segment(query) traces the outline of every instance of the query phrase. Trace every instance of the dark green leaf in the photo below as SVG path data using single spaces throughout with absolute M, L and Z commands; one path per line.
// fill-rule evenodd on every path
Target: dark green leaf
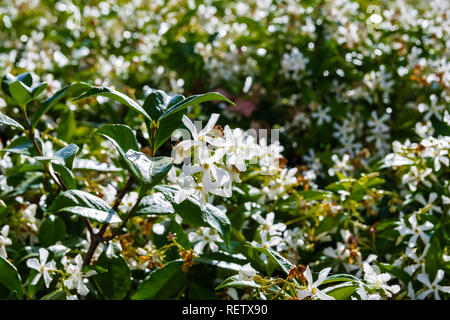
M 14 128 L 19 129 L 23 131 L 25 131 L 24 127 L 17 122 L 13 119 L 1 113 L 0 114 L 0 124 L 10 126 Z
M 209 93 L 191 96 L 175 104 L 169 108 L 160 116 L 158 120 L 160 121 L 172 114 L 182 109 L 186 109 L 189 106 L 209 101 L 217 100 L 221 101 L 225 101 L 233 105 L 235 105 L 234 103 L 225 97 L 221 94 L 216 92 L 211 92 Z
M 114 223 L 121 222 L 120 218 L 104 200 L 86 192 L 78 190 L 68 190 L 58 195 L 47 210 L 47 213 L 53 213 L 61 211 L 69 212 L 78 215 L 94 220 L 101 223 Z
M 131 272 L 127 263 L 120 253 L 120 248 L 115 244 L 111 243 L 107 245 L 97 261 L 97 265 L 102 268 L 109 271 L 92 276 L 93 279 L 100 292 L 106 299 L 113 300 L 120 300 L 126 297 L 131 287 Z
M 229 220 L 225 213 L 224 213 L 219 209 L 210 204 L 206 204 L 206 208 L 202 210 L 199 200 L 191 196 L 179 204 L 175 203 L 175 194 L 177 189 L 173 187 L 164 185 L 155 186 L 155 189 L 163 193 L 166 198 L 172 205 L 175 210 L 175 212 L 181 216 L 185 222 L 197 226 L 201 226 L 210 227 L 218 231 L 222 236 L 228 248 L 231 231 L 231 225 Z
M 132 300 L 166 299 L 175 298 L 181 289 L 184 287 L 186 279 L 186 275 L 182 270 L 183 260 L 176 260 L 170 262 L 163 267 L 165 268 L 160 268 L 153 271 L 142 282 L 132 297 Z
M 349 299 L 352 294 L 358 289 L 359 285 L 352 282 L 348 282 L 334 286 L 325 288 L 323 292 L 333 297 L 337 300 L 345 300 Z
M 111 88 L 105 87 L 91 87 L 86 93 L 79 97 L 73 100 L 74 101 L 95 95 L 99 95 L 107 97 L 123 104 L 135 110 L 143 115 L 149 120 L 151 121 L 152 119 L 144 109 L 137 103 L 129 97 Z
M 90 85 L 86 83 L 76 83 L 69 85 L 58 91 L 51 97 L 41 102 L 37 110 L 34 114 L 32 120 L 32 128 L 35 128 L 41 117 L 50 110 L 53 105 L 54 105 L 62 99 L 66 97 L 78 96 L 89 88 L 90 88 Z
M 139 205 L 135 215 L 137 216 L 142 215 L 163 215 L 174 214 L 175 212 L 170 202 L 166 200 L 163 194 L 158 192 L 144 197 Z
M 254 280 L 250 281 L 240 280 L 239 275 L 235 275 L 230 277 L 223 281 L 220 285 L 215 288 L 216 291 L 225 288 L 229 287 L 240 288 L 258 288 L 261 286 L 253 281 Z
M 27 86 L 21 82 L 20 81 L 16 81 L 11 84 L 10 83 L 9 89 L 12 97 L 15 99 L 18 104 L 23 106 L 27 104 L 32 98 L 31 93 L 32 89 Z
M 70 169 L 73 167 L 73 162 L 77 153 L 79 149 L 78 145 L 73 144 L 71 144 L 67 146 L 60 149 L 54 153 L 54 156 L 62 158 L 64 161 L 66 166 Z
M 77 186 L 74 175 L 73 174 L 67 167 L 58 163 L 52 163 L 51 166 L 54 172 L 56 172 L 62 180 L 67 188 L 70 189 L 75 189 L 78 187 Z
M 150 157 L 143 153 L 132 150 L 128 150 L 126 154 L 127 159 L 135 166 L 137 175 L 136 178 L 141 182 L 141 186 L 140 195 L 144 195 L 147 191 L 157 184 L 167 175 L 173 164 L 173 159 L 169 157 Z
M 11 291 L 15 291 L 19 297 L 23 297 L 23 289 L 20 276 L 15 266 L 11 264 L 11 263 L 1 256 L 0 257 L 0 282 L 7 288 Z
M 66 227 L 64 221 L 58 217 L 53 215 L 49 215 L 42 223 L 39 229 L 39 241 L 40 245 L 44 247 L 48 247 L 56 243 L 56 242 L 64 240 L 66 236 Z

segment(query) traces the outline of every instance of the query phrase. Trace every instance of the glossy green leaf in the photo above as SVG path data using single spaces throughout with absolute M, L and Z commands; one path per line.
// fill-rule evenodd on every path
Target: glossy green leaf
M 73 162 L 77 153 L 79 149 L 78 145 L 72 144 L 71 144 L 67 146 L 60 149 L 54 153 L 54 156 L 59 157 L 64 160 L 65 164 L 68 168 L 72 168 L 73 166 Z
M 138 143 L 135 135 L 131 128 L 125 125 L 119 124 L 109 124 L 101 127 L 94 133 L 94 135 L 99 134 L 111 141 L 118 151 L 125 166 L 135 177 L 139 177 L 139 171 L 131 161 L 127 158 L 126 154 L 129 150 L 138 151 L 139 149 Z
M 252 281 L 241 280 L 238 275 L 233 275 L 225 280 L 218 286 L 215 289 L 216 291 L 225 288 L 229 287 L 240 288 L 258 288 L 261 286 L 252 280 Z
M 352 275 L 346 274 L 334 274 L 336 275 L 331 275 L 326 278 L 322 283 L 323 284 L 325 284 L 337 282 L 349 282 L 360 283 L 360 279 Z
M 120 218 L 105 201 L 100 198 L 86 192 L 78 190 L 69 190 L 63 192 L 57 196 L 47 210 L 47 213 L 53 213 L 62 211 L 67 212 L 88 218 L 89 219 L 102 223 L 114 223 L 121 222 Z
M 56 243 L 56 242 L 64 240 L 66 236 L 66 227 L 64 221 L 60 218 L 54 215 L 50 215 L 46 218 L 45 218 L 39 228 L 38 234 L 39 236 L 39 241 L 40 245 L 44 247 L 48 247 Z
M 125 94 L 119 92 L 114 89 L 106 87 L 91 87 L 87 92 L 74 100 L 74 101 L 82 99 L 88 97 L 96 95 L 104 96 L 114 100 L 123 104 L 129 107 L 142 114 L 146 118 L 151 121 L 152 119 L 146 111 L 136 102 Z
M 0 255 L 0 282 L 7 288 L 11 291 L 15 291 L 18 296 L 22 297 L 24 293 L 22 285 L 20 276 L 15 266 L 7 260 Z
M 135 216 L 144 215 L 142 216 L 150 215 L 163 215 L 174 214 L 175 212 L 170 202 L 166 200 L 163 194 L 158 192 L 144 197 L 140 203 L 138 207 Z
M 169 157 L 150 157 L 143 153 L 132 150 L 128 150 L 126 153 L 126 158 L 133 164 L 136 169 L 137 176 L 135 177 L 141 182 L 141 186 L 140 195 L 144 195 L 147 191 L 157 184 L 167 175 L 173 164 L 173 159 Z
M 15 81 L 9 85 L 9 88 L 11 95 L 14 99 L 20 105 L 26 105 L 32 98 L 32 94 L 31 96 L 32 89 L 23 83 L 19 81 Z
M 277 263 L 278 265 L 285 274 L 288 275 L 290 270 L 295 266 L 285 258 L 275 251 L 271 249 L 262 247 L 251 247 L 263 253 Z
M 6 125 L 20 130 L 25 131 L 24 127 L 17 122 L 13 119 L 1 113 L 0 114 L 0 124 L 2 125 Z
M 100 256 L 96 264 L 102 268 L 109 271 L 92 276 L 92 278 L 100 292 L 106 299 L 113 300 L 120 300 L 126 297 L 131 287 L 131 272 L 126 261 L 122 256 L 120 247 L 113 243 L 109 243 Z
M 51 166 L 52 170 L 57 173 L 57 174 L 61 179 L 64 183 L 67 188 L 70 189 L 76 189 L 77 187 L 76 181 L 72 171 L 65 166 L 61 164 L 57 163 L 52 163 Z
M 32 88 L 31 95 L 33 98 L 37 98 L 48 86 L 48 84 L 44 82 L 45 83 L 41 83 L 36 86 Z
M 186 281 L 186 275 L 182 270 L 183 260 L 176 260 L 168 263 L 162 268 L 157 269 L 153 271 L 143 280 L 132 297 L 132 300 L 166 299 L 175 298 L 184 286 Z
M 341 284 L 323 289 L 322 291 L 328 295 L 333 297 L 337 300 L 345 300 L 349 299 L 352 294 L 359 288 L 359 285 L 354 283 L 355 282 L 346 282 Z
M 440 243 L 438 237 L 434 236 L 430 241 L 430 247 L 427 252 L 425 259 L 425 271 L 429 274 L 431 279 L 434 279 L 442 261 L 442 251 Z
M 182 109 L 185 109 L 190 106 L 204 102 L 217 100 L 220 101 L 225 101 L 233 105 L 236 104 L 225 97 L 221 94 L 216 92 L 211 92 L 209 93 L 191 96 L 175 104 L 169 108 L 160 116 L 158 120 L 160 121 L 172 114 L 177 112 Z
M 231 231 L 231 225 L 229 220 L 225 213 L 211 204 L 206 204 L 206 208 L 202 210 L 199 200 L 192 196 L 189 197 L 178 205 L 175 201 L 175 194 L 177 190 L 175 187 L 160 185 L 155 187 L 156 190 L 161 192 L 172 205 L 176 213 L 180 215 L 186 223 L 196 226 L 203 226 L 212 228 L 218 231 L 220 235 L 222 235 L 226 245 L 229 246 L 229 242 Z

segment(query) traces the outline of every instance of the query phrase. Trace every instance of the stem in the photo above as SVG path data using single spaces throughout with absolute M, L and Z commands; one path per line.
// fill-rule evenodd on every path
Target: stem
M 92 228 L 88 228 L 91 236 L 91 241 L 90 245 L 83 262 L 83 267 L 87 266 L 90 262 L 95 251 L 97 247 L 101 242 L 106 240 L 103 236 L 108 226 L 109 225 L 105 223 L 96 235 L 92 230 Z M 134 176 L 130 176 L 125 186 L 118 195 L 112 208 L 115 212 L 117 210 L 123 198 L 132 186 L 134 180 Z M 138 199 L 137 205 L 138 203 L 143 199 Z
M 140 196 L 137 200 L 135 204 L 131 210 L 130 210 L 125 218 L 119 226 L 113 233 L 110 237 L 105 238 L 104 240 L 110 240 L 116 236 L 118 235 L 122 228 L 126 226 L 126 224 L 131 217 L 133 216 L 137 209 L 140 203 L 144 196 Z

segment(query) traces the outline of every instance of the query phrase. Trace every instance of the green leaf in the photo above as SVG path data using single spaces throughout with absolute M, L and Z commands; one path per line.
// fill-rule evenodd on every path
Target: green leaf
M 331 275 L 326 278 L 322 283 L 323 284 L 325 284 L 337 282 L 349 282 L 360 283 L 360 279 L 352 275 L 346 274 L 334 274 L 336 275 Z
M 139 205 L 135 214 L 135 216 L 156 215 L 163 215 L 174 214 L 175 212 L 170 202 L 166 200 L 166 199 L 162 193 L 158 192 L 144 197 Z
M 54 153 L 54 156 L 62 158 L 64 161 L 66 166 L 70 169 L 73 167 L 73 162 L 77 153 L 79 149 L 79 147 L 75 144 L 71 144 L 67 146 L 60 149 Z
M 216 92 L 211 92 L 209 93 L 191 96 L 177 103 L 169 108 L 160 116 L 158 120 L 160 121 L 172 114 L 188 107 L 189 106 L 205 102 L 214 100 L 225 101 L 233 105 L 235 105 L 234 103 L 225 97 L 221 94 Z
M 39 299 L 42 300 L 66 300 L 67 295 L 66 295 L 65 291 L 61 290 L 63 291 L 54 291 L 47 294 L 41 298 Z
M 138 151 L 139 149 L 138 143 L 135 135 L 130 127 L 125 125 L 119 124 L 109 124 L 101 127 L 94 133 L 94 135 L 99 134 L 111 141 L 118 151 L 125 166 L 135 177 L 139 177 L 139 171 L 131 161 L 127 158 L 126 153 L 130 150 Z
M 131 272 L 126 261 L 120 254 L 121 250 L 115 243 L 109 243 L 100 256 L 96 264 L 100 267 L 109 271 L 92 276 L 92 278 L 100 292 L 106 299 L 113 300 L 120 300 L 126 297 L 131 287 Z
M 61 164 L 57 163 L 53 163 L 52 162 L 51 167 L 55 173 L 56 172 L 62 180 L 68 189 L 75 189 L 78 187 L 77 186 L 74 175 L 73 175 L 72 171 L 65 166 Z
M 328 191 L 320 190 L 310 190 L 306 191 L 300 191 L 299 190 L 298 195 L 302 196 L 304 200 L 313 201 L 311 200 L 316 200 L 331 199 L 332 195 L 332 193 Z
M 72 213 L 102 223 L 115 223 L 123 221 L 120 218 L 106 202 L 100 198 L 86 192 L 78 190 L 69 190 L 63 192 L 57 196 L 47 210 L 47 213 L 53 213 L 63 211 Z
M 263 253 L 270 258 L 276 262 L 280 268 L 284 271 L 286 275 L 288 275 L 290 270 L 295 266 L 285 258 L 273 250 L 268 248 L 250 246 L 253 248 Z
M 227 287 L 242 288 L 258 288 L 261 286 L 252 280 L 253 281 L 250 281 L 240 280 L 239 275 L 233 275 L 225 280 L 218 286 L 215 289 L 216 291 Z
M 20 81 L 26 85 L 26 86 L 30 87 L 32 86 L 32 82 L 33 80 L 31 74 L 28 72 L 20 74 L 16 77 L 9 73 L 5 74 L 5 75 L 2 79 L 1 85 L 2 89 L 6 95 L 11 96 L 11 93 L 9 87 L 12 83 L 16 81 Z
M 39 229 L 39 242 L 42 247 L 48 247 L 56 243 L 56 242 L 64 240 L 66 236 L 66 227 L 64 221 L 58 217 L 53 215 L 49 215 L 42 223 Z
M 9 88 L 11 95 L 18 104 L 23 106 L 27 104 L 32 98 L 31 93 L 31 88 L 19 81 L 15 81 L 9 85 Z
M 27 72 L 24 73 L 20 74 L 19 74 L 16 79 L 20 81 L 29 87 L 33 86 L 32 85 L 33 79 L 31 73 Z
M 0 124 L 9 126 L 14 128 L 19 129 L 23 131 L 25 131 L 24 127 L 17 122 L 13 119 L 1 113 L 0 114 Z
M 56 131 L 57 131 L 58 138 L 65 141 L 69 141 L 75 133 L 75 132 L 77 128 L 75 117 L 75 113 L 71 110 L 70 109 L 66 109 L 62 114 L 59 120 L 58 126 Z
M 376 262 L 380 269 L 386 272 L 390 273 L 399 279 L 406 285 L 412 280 L 411 276 L 408 273 L 397 267 L 386 263 L 378 263 Z
M 74 206 L 70 207 L 66 207 L 59 210 L 58 212 L 66 212 L 74 214 L 80 216 L 96 221 L 100 223 L 118 223 L 122 221 L 120 218 L 112 209 L 108 212 L 96 209 L 79 206 Z
M 58 91 L 52 96 L 40 103 L 39 107 L 33 116 L 31 125 L 33 130 L 43 115 L 48 112 L 51 108 L 53 106 L 63 98 L 68 97 L 78 96 L 91 87 L 89 84 L 81 82 L 82 83 L 74 83 L 70 85 L 65 87 Z
M 349 299 L 352 294 L 360 287 L 356 284 L 352 282 L 347 282 L 335 286 L 324 288 L 323 292 L 333 297 L 337 300 L 345 300 Z
M 11 291 L 16 292 L 21 298 L 24 294 L 20 276 L 15 266 L 0 255 L 0 282 L 7 288 Z
M 78 100 L 95 95 L 98 95 L 107 97 L 123 104 L 129 107 L 142 114 L 146 118 L 151 121 L 153 120 L 146 111 L 137 103 L 129 97 L 111 88 L 105 87 L 91 87 L 86 93 L 79 97 L 73 100 L 75 101 Z
M 38 156 L 38 153 L 34 147 L 33 142 L 26 136 L 20 136 L 15 139 L 8 144 L 7 148 L 2 150 L 4 152 L 8 152 L 16 154 L 21 154 L 31 156 Z M 40 138 L 36 137 L 37 144 L 38 144 L 42 151 L 43 145 L 42 141 Z
M 164 91 L 160 90 L 155 90 L 149 94 L 145 100 L 143 105 L 143 109 L 149 114 L 152 119 L 158 119 L 159 117 L 165 110 L 169 101 L 169 97 Z
M 173 187 L 165 185 L 160 185 L 155 187 L 156 190 L 162 192 L 166 198 L 172 205 L 176 213 L 180 215 L 186 223 L 198 226 L 210 227 L 218 231 L 223 238 L 227 247 L 229 246 L 229 242 L 231 231 L 231 225 L 227 216 L 221 210 L 210 204 L 206 204 L 206 208 L 202 210 L 199 200 L 192 196 L 189 197 L 178 205 L 175 201 L 175 194 L 177 189 Z
M 176 236 L 177 241 L 183 248 L 187 249 L 191 249 L 191 244 L 188 239 L 182 226 L 173 218 L 165 219 L 159 223 L 152 224 L 152 240 L 156 247 L 160 248 L 163 246 L 172 243 L 168 239 L 169 232 L 170 233 Z M 179 257 L 178 251 L 175 247 L 166 252 L 166 259 L 173 260 Z
M 147 191 L 157 184 L 167 175 L 173 164 L 173 159 L 169 157 L 150 157 L 143 153 L 132 150 L 127 150 L 126 155 L 127 159 L 135 166 L 137 175 L 136 177 L 141 183 L 140 196 L 144 195 Z
M 32 87 L 31 96 L 34 98 L 38 97 L 48 86 L 48 84 L 44 82 L 39 84 L 33 88 Z
M 156 134 L 155 139 L 155 143 L 154 147 L 156 151 L 165 141 L 170 138 L 173 132 L 181 126 L 182 122 L 182 117 L 187 111 L 186 109 L 182 109 L 170 115 L 159 121 L 159 125 Z
M 247 259 L 242 255 L 231 254 L 223 251 L 218 251 L 220 252 L 215 252 L 211 253 L 203 254 L 194 261 L 207 264 L 220 268 L 235 271 L 239 271 L 243 265 L 247 264 Z
M 443 259 L 442 258 L 442 252 L 440 244 L 438 237 L 434 236 L 431 240 L 430 242 L 431 244 L 425 258 L 425 270 L 429 275 L 431 279 L 435 279 L 437 271 Z
M 132 300 L 166 299 L 171 299 L 176 297 L 181 289 L 184 287 L 186 279 L 186 275 L 182 270 L 183 260 L 174 260 L 165 265 L 164 268 L 160 268 L 153 271 L 143 280 L 132 297 Z

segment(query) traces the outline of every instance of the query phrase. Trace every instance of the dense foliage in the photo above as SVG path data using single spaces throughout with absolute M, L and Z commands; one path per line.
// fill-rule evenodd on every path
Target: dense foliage
M 13 0 L 0 3 L 0 266 L 0 299 L 448 299 L 450 291 L 450 184 L 450 4 L 447 0 L 417 1 L 286 0 L 212 1 L 202 0 L 142 1 Z

